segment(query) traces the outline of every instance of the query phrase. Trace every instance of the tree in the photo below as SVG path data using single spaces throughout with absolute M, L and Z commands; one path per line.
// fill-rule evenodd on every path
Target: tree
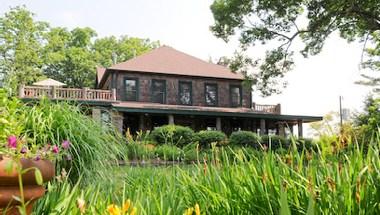
M 19 84 L 30 84 L 43 77 L 42 70 L 43 63 L 42 58 L 42 46 L 41 41 L 48 28 L 48 24 L 44 22 L 34 21 L 33 18 L 34 14 L 30 12 L 24 7 L 16 7 L 5 13 L 4 17 L 0 17 L 0 78 L 2 78 L 5 86 L 15 90 Z
M 211 10 L 216 22 L 210 27 L 214 35 L 227 41 L 236 34 L 239 34 L 239 42 L 243 51 L 259 42 L 263 44 L 270 43 L 276 47 L 267 52 L 263 60 L 257 61 L 258 72 L 250 76 L 251 79 L 256 81 L 263 86 L 261 88 L 262 95 L 269 95 L 274 92 L 278 92 L 276 88 L 277 79 L 282 77 L 286 72 L 292 69 L 293 61 L 292 57 L 294 53 L 292 45 L 296 39 L 300 39 L 304 45 L 300 53 L 305 57 L 320 53 L 326 40 L 331 33 L 338 32 L 340 36 L 348 41 L 353 41 L 358 39 L 361 41 L 369 41 L 379 46 L 380 42 L 376 38 L 375 34 L 380 30 L 380 1 L 366 0 L 215 0 L 211 6 Z
M 372 96 L 368 96 L 365 101 L 364 103 L 365 105 L 364 112 L 359 114 L 355 117 L 355 124 L 360 128 L 360 132 L 363 137 L 366 138 L 370 138 L 375 134 L 380 135 L 380 100 L 379 98 L 375 98 Z
M 64 82 L 69 87 L 89 87 L 94 86 L 95 76 L 95 70 L 97 63 L 95 59 L 95 56 L 92 50 L 92 44 L 91 40 L 96 36 L 96 32 L 89 28 L 76 28 L 70 31 L 64 28 L 53 28 L 47 33 L 46 38 L 47 43 L 44 48 L 45 58 L 45 66 L 43 70 L 45 75 L 54 79 Z

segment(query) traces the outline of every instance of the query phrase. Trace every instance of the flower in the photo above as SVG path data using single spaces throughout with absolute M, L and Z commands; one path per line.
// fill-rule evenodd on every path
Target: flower
M 195 210 L 196 215 L 200 215 L 200 208 L 198 204 L 195 204 L 194 209 L 195 207 L 194 211 Z
M 27 148 L 26 147 L 22 147 L 20 151 L 21 154 L 26 154 L 27 152 Z
M 137 213 L 137 209 L 138 208 L 134 207 L 133 208 L 129 215 L 135 215 Z
M 68 140 L 64 140 L 62 143 L 62 148 L 64 149 L 68 149 L 70 146 L 70 142 Z
M 83 199 L 79 198 L 77 200 L 77 206 L 79 209 L 81 214 L 83 214 L 85 211 L 85 201 Z
M 117 205 L 113 204 L 112 204 L 107 207 L 107 211 L 108 211 L 110 215 L 120 215 L 121 213 L 120 209 Z
M 55 144 L 52 148 L 52 152 L 56 154 L 59 152 L 59 149 Z
M 129 198 L 128 201 L 127 199 L 123 205 L 122 209 L 123 213 L 127 212 L 129 209 L 131 205 L 131 201 Z
M 13 135 L 12 135 L 8 137 L 8 147 L 11 148 L 17 148 L 17 137 Z
M 35 158 L 35 161 L 37 161 L 41 160 L 41 156 L 39 155 L 38 154 Z

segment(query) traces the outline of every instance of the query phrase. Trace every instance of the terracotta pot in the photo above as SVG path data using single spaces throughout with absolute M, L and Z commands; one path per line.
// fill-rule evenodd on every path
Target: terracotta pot
M 19 205 L 19 201 L 14 200 L 13 196 L 20 196 L 19 188 L 18 183 L 18 174 L 16 170 L 16 165 L 13 165 L 13 170 L 9 173 L 5 172 L 5 168 L 8 162 L 12 162 L 11 158 L 5 157 L 0 156 L 0 215 L 6 210 L 7 215 L 19 214 L 16 206 Z M 45 192 L 45 187 L 37 184 L 35 179 L 34 170 L 30 170 L 22 176 L 23 181 L 24 195 L 25 202 L 28 202 L 27 213 L 30 214 L 34 201 L 39 198 L 43 196 Z M 44 183 L 50 180 L 55 176 L 55 169 L 53 164 L 49 161 L 45 160 L 41 160 L 37 161 L 30 159 L 22 159 L 21 162 L 23 169 L 26 169 L 31 167 L 35 167 L 41 171 Z

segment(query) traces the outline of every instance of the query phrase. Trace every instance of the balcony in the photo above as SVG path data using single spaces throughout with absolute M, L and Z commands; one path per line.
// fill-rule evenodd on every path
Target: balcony
M 91 101 L 100 101 L 111 102 L 116 101 L 116 89 L 110 90 L 102 90 L 85 88 L 81 89 L 77 88 L 67 88 L 53 87 L 31 86 L 21 86 L 19 89 L 19 97 L 22 98 L 37 99 L 41 99 L 42 97 L 46 97 L 50 99 L 63 100 L 68 100 Z
M 281 114 L 281 104 L 274 105 L 260 104 L 252 103 L 252 109 L 257 112 L 264 113 L 262 112 L 266 113 L 277 114 Z

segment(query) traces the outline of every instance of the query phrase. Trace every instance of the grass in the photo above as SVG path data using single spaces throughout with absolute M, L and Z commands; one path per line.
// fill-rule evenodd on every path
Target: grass
M 379 138 L 371 144 L 366 155 L 357 146 L 343 152 L 327 155 L 319 153 L 293 150 L 283 154 L 279 154 L 268 151 L 252 155 L 243 150 L 217 149 L 207 164 L 197 164 L 186 166 L 177 166 L 160 168 L 154 167 L 124 167 L 120 169 L 114 169 L 108 173 L 113 176 L 113 181 L 103 181 L 84 187 L 78 186 L 68 188 L 65 182 L 53 184 L 54 192 L 49 192 L 37 205 L 35 214 L 47 214 L 53 211 L 58 214 L 79 214 L 75 202 L 77 198 L 85 198 L 89 215 L 94 211 L 105 213 L 108 204 L 115 203 L 121 205 L 126 198 L 130 198 L 138 209 L 139 214 L 183 214 L 184 210 L 198 203 L 203 214 L 354 214 L 380 214 L 380 163 L 379 154 L 380 142 Z

